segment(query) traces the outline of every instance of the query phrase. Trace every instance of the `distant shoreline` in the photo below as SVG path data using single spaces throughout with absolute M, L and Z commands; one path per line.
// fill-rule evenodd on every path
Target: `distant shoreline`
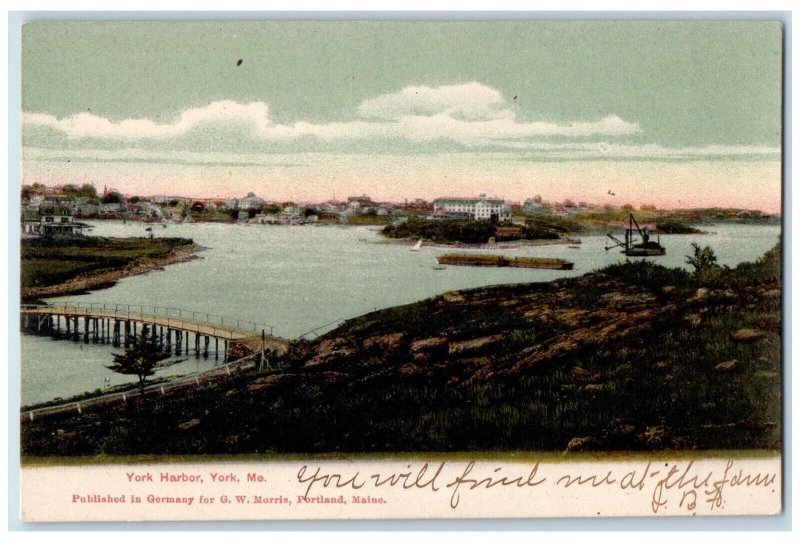
M 581 244 L 580 239 L 565 238 L 559 239 L 520 240 L 473 244 L 456 242 L 450 243 L 427 241 L 423 241 L 422 246 L 432 248 L 487 250 L 508 250 L 520 248 L 556 245 L 577 245 Z M 407 246 L 412 246 L 419 240 L 414 238 L 404 238 L 400 239 L 384 238 L 373 242 L 379 244 L 395 244 Z

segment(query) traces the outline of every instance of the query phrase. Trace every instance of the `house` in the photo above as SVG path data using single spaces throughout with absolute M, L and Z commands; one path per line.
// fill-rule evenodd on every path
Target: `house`
M 433 217 L 440 217 L 444 215 L 445 218 L 464 218 L 470 220 L 478 220 L 511 221 L 511 209 L 503 200 L 497 199 L 487 198 L 485 194 L 481 194 L 478 198 L 438 198 L 433 201 Z
M 265 200 L 256 196 L 253 192 L 249 192 L 243 199 L 239 201 L 239 206 L 237 207 L 241 210 L 259 210 L 266 204 Z
M 522 238 L 524 232 L 522 228 L 514 226 L 506 227 L 501 227 L 497 226 L 495 233 L 495 237 L 499 240 L 509 240 L 518 239 Z
M 90 217 L 97 216 L 100 209 L 99 204 L 95 203 L 89 201 L 84 198 L 79 198 L 73 208 L 75 216 L 80 217 Z
M 73 205 L 74 201 L 70 198 L 55 196 L 48 196 L 37 206 L 29 206 L 23 209 L 22 216 L 22 233 L 29 235 L 51 236 L 60 235 L 69 236 L 82 235 L 82 229 L 87 225 L 74 221 Z
M 537 196 L 531 199 L 526 199 L 522 206 L 522 211 L 527 214 L 549 214 L 553 211 L 549 206 L 543 203 L 541 196 Z
M 360 196 L 356 196 L 348 197 L 348 206 L 354 209 L 358 209 L 364 207 L 368 207 L 372 205 L 372 199 L 364 194 Z
M 126 204 L 118 203 L 104 203 L 99 205 L 99 213 L 102 215 L 114 215 L 121 214 L 127 212 Z

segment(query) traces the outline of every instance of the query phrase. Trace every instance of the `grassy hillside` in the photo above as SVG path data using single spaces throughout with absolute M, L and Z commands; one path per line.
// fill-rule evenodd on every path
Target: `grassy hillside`
M 645 262 L 616 265 L 574 279 L 452 292 L 418 303 L 382 310 L 353 320 L 315 341 L 295 344 L 286 357 L 274 361 L 272 371 L 235 376 L 225 382 L 200 388 L 180 398 L 122 405 L 95 412 L 42 419 L 22 425 L 22 449 L 24 455 L 169 454 L 420 451 L 763 449 L 779 446 L 781 435 L 781 256 L 777 246 L 756 262 L 721 269 L 710 259 L 694 274 Z

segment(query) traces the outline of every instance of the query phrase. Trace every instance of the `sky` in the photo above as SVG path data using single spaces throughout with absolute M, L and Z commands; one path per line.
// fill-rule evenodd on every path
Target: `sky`
M 251 191 L 269 200 L 320 201 L 365 193 L 380 201 L 487 194 L 518 202 L 538 194 L 548 201 L 583 200 L 599 204 L 654 204 L 664 208 L 721 206 L 780 211 L 781 157 L 782 27 L 770 22 L 474 22 L 468 23 L 306 22 L 27 23 L 22 31 L 22 183 L 92 183 L 132 194 L 177 194 L 196 197 L 240 197 Z

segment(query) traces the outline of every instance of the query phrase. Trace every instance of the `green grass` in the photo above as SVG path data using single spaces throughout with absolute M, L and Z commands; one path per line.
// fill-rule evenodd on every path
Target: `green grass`
M 232 223 L 236 221 L 229 211 L 207 211 L 205 212 L 192 212 L 191 215 L 194 220 L 198 222 Z
M 347 224 L 354 225 L 386 225 L 390 223 L 391 219 L 388 215 L 381 216 L 379 215 L 351 215 L 347 216 Z
M 111 270 L 121 268 L 134 261 L 146 258 L 163 258 L 179 247 L 192 245 L 192 239 L 172 238 L 112 238 L 90 237 L 54 238 L 23 239 L 21 245 L 21 288 L 49 286 L 61 283 L 82 273 L 101 270 Z
M 383 235 L 392 238 L 419 238 L 437 242 L 456 242 L 472 244 L 481 244 L 486 242 L 495 235 L 495 225 L 487 221 L 446 221 L 422 220 L 410 216 L 408 221 L 402 224 L 386 226 L 382 231 Z

